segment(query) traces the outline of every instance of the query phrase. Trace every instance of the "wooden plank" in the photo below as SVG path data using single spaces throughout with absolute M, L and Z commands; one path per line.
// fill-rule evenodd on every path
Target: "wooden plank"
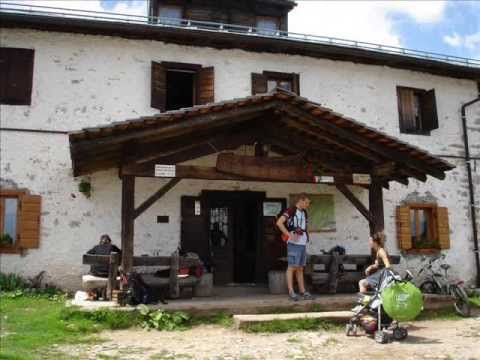
M 140 205 L 133 211 L 133 217 L 134 219 L 138 217 L 139 216 L 157 201 L 162 197 L 178 183 L 182 179 L 178 178 L 174 178 L 170 180 L 152 195 Z
M 174 299 L 179 297 L 180 295 L 180 289 L 177 276 L 179 269 L 180 265 L 179 264 L 179 254 L 177 249 L 171 256 L 170 275 L 170 296 Z
M 85 265 L 105 265 L 109 264 L 110 258 L 108 255 L 98 255 L 85 254 L 82 258 L 82 263 Z
M 169 256 L 134 256 L 133 258 L 132 265 L 135 266 L 166 266 L 170 267 L 171 263 L 171 257 Z
M 249 325 L 256 324 L 264 322 L 279 321 L 283 321 L 305 319 L 319 319 L 329 321 L 347 321 L 353 316 L 353 312 L 349 311 L 335 311 L 333 312 L 315 312 L 299 313 L 277 314 L 269 314 L 247 315 L 234 315 L 233 318 L 235 326 L 238 329 L 245 327 Z

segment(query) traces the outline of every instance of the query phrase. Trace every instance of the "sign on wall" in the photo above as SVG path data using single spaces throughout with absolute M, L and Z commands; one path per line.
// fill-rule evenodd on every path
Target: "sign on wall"
M 307 211 L 308 211 L 309 232 L 336 232 L 336 224 L 334 206 L 334 196 L 330 194 L 308 194 L 309 199 L 311 200 L 310 205 Z M 298 195 L 296 194 L 290 194 L 290 206 L 294 205 Z
M 356 184 L 363 184 L 367 185 L 371 183 L 371 176 L 368 174 L 355 174 L 355 172 L 352 176 L 353 183 Z
M 274 202 L 267 201 L 263 202 L 263 216 L 276 216 L 281 212 L 282 208 L 282 202 Z
M 156 164 L 154 173 L 155 177 L 163 177 L 172 178 L 176 176 L 176 166 L 174 165 L 162 165 Z

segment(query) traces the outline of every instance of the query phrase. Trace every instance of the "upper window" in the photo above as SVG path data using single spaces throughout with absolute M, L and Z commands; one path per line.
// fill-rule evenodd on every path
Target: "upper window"
M 207 67 L 205 68 L 200 65 L 194 64 L 163 62 L 162 63 L 152 62 L 151 95 L 151 106 L 162 111 L 166 111 L 189 107 L 199 104 L 204 104 L 214 102 L 214 71 L 213 67 Z
M 437 251 L 441 249 L 446 249 L 450 248 L 449 230 L 448 209 L 443 207 L 439 207 L 435 204 L 425 204 L 410 204 L 403 206 L 397 208 L 397 233 L 400 249 L 410 251 L 425 252 Z
M 430 135 L 430 131 L 438 128 L 438 121 L 436 105 L 435 92 L 433 89 L 428 91 L 424 90 L 404 87 L 397 87 L 398 105 L 399 112 L 400 130 L 402 133 L 426 135 Z
M 0 253 L 14 253 L 26 248 L 37 248 L 39 243 L 40 229 L 41 196 L 35 195 L 30 195 L 25 191 L 5 190 L 0 192 Z
M 270 91 L 278 87 L 295 93 L 299 95 L 299 74 L 291 73 L 285 73 L 269 71 L 264 71 L 262 74 L 252 73 L 252 94 L 256 94 L 265 93 Z
M 17 105 L 31 105 L 31 98 L 33 74 L 34 50 L 30 49 L 14 48 L 0 47 L 0 104 Z
M 180 6 L 167 5 L 163 5 L 159 7 L 158 16 L 161 20 L 162 23 L 176 24 L 180 24 L 180 20 L 182 19 L 183 15 L 183 8 Z
M 258 16 L 256 22 L 256 26 L 259 30 L 259 32 L 268 35 L 274 35 L 279 29 L 279 23 L 278 19 L 274 17 Z

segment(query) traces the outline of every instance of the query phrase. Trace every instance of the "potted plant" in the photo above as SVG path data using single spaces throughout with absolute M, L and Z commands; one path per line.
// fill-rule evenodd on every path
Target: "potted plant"
M 7 233 L 5 233 L 0 236 L 0 246 L 9 246 L 13 245 L 13 238 Z
M 91 184 L 88 180 L 82 179 L 78 186 L 78 188 L 79 192 L 83 193 L 87 198 L 90 198 L 91 194 Z

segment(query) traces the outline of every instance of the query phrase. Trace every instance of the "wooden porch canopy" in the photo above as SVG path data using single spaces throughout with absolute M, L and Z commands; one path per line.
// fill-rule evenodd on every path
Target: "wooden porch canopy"
M 153 176 L 153 168 L 150 164 L 173 164 L 247 144 L 262 143 L 271 145 L 272 150 L 283 155 L 305 153 L 309 161 L 315 164 L 322 174 L 368 173 L 380 177 L 385 185 L 392 180 L 407 184 L 409 176 L 424 182 L 428 175 L 444 180 L 445 172 L 454 168 L 451 164 L 420 149 L 338 113 L 319 104 L 281 89 L 277 89 L 270 93 L 193 107 L 81 130 L 69 134 L 70 146 L 74 177 L 110 168 L 120 167 L 132 171 L 132 165 L 137 165 L 135 170 L 143 170 L 143 176 Z
M 217 180 L 271 181 L 316 183 L 312 174 L 330 177 L 338 190 L 344 194 L 368 221 L 372 232 L 384 228 L 382 187 L 387 187 L 391 180 L 407 185 L 409 177 L 425 182 L 428 174 L 439 179 L 445 179 L 445 172 L 454 168 L 451 164 L 424 151 L 316 103 L 285 90 L 277 89 L 269 93 L 161 113 L 156 115 L 81 130 L 69 134 L 74 177 L 111 168 L 118 168 L 122 183 L 122 229 L 123 265 L 128 269 L 132 266 L 134 220 L 183 178 Z M 313 170 L 305 176 L 299 175 L 285 181 L 285 176 L 277 178 L 261 175 L 253 176 L 254 172 L 247 176 L 225 170 L 228 166 L 228 157 L 222 156 L 223 166 L 209 167 L 177 165 L 175 177 L 138 207 L 134 207 L 135 177 L 155 177 L 155 164 L 177 164 L 203 156 L 255 144 L 256 156 L 248 159 L 250 164 L 272 163 L 273 158 L 265 158 L 263 145 L 267 145 L 274 153 L 294 159 L 300 159 Z M 352 174 L 368 174 L 371 180 L 366 186 L 369 190 L 369 209 L 356 198 L 346 185 L 354 183 Z

